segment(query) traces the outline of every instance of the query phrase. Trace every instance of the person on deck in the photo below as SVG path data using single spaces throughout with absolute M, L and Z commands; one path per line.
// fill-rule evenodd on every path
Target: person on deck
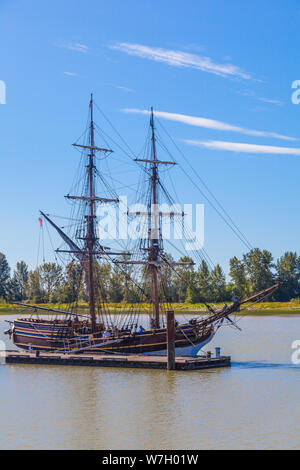
M 107 328 L 103 333 L 103 337 L 104 339 L 108 339 L 111 333 L 110 332 Z
M 234 305 L 239 304 L 239 300 L 233 293 L 232 300 Z M 240 307 L 238 306 L 236 309 L 236 311 L 240 311 Z
M 141 329 L 138 331 L 143 332 L 145 331 L 145 329 L 141 324 L 139 328 Z

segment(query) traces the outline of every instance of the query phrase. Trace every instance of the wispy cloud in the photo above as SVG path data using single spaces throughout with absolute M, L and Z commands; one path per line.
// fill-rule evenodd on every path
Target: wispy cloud
M 70 42 L 66 43 L 63 43 L 57 44 L 58 47 L 66 49 L 83 53 L 88 53 L 89 51 L 89 47 L 84 44 L 77 42 L 75 43 Z
M 255 92 L 251 90 L 246 90 L 241 92 L 240 90 L 238 93 L 243 95 L 244 96 L 249 97 L 254 99 L 265 103 L 272 104 L 279 106 L 283 106 L 285 104 L 281 101 L 276 99 L 273 99 L 262 97 L 257 96 Z
M 223 131 L 235 132 L 248 135 L 259 137 L 268 137 L 285 140 L 291 141 L 295 141 L 298 139 L 291 137 L 276 133 L 267 131 L 261 131 L 249 129 L 229 124 L 224 122 L 206 118 L 202 117 L 197 117 L 181 114 L 158 111 L 154 111 L 156 116 L 168 120 L 180 122 L 185 124 L 204 128 L 213 129 Z M 149 114 L 149 110 L 143 110 L 131 108 L 127 108 L 122 111 L 128 113 Z
M 190 145 L 201 147 L 203 147 L 214 150 L 222 150 L 235 152 L 242 153 L 265 154 L 295 155 L 300 156 L 300 148 L 283 147 L 275 146 L 258 145 L 254 144 L 241 143 L 221 141 L 202 141 L 188 140 L 184 140 L 184 142 Z
M 64 74 L 65 75 L 74 77 L 78 75 L 77 74 L 73 72 L 71 72 L 65 71 Z
M 271 99 L 259 97 L 258 100 L 259 100 L 266 103 L 273 104 L 278 106 L 282 106 L 284 103 L 282 101 L 274 99 Z
M 151 47 L 143 45 L 123 42 L 120 42 L 113 45 L 109 45 L 110 48 L 124 52 L 128 54 L 142 58 L 166 63 L 171 66 L 192 68 L 211 73 L 225 77 L 232 77 L 242 78 L 247 80 L 254 79 L 254 77 L 237 66 L 228 63 L 224 64 L 219 64 L 213 61 L 210 57 L 193 54 L 177 50 L 167 50 L 169 49 Z
M 134 92 L 134 90 L 130 88 L 118 85 L 116 85 L 116 89 L 117 88 L 123 91 L 130 92 L 130 93 Z

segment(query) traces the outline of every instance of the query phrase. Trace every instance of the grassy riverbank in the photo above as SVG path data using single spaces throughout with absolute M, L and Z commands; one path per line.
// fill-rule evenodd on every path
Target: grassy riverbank
M 254 304 L 249 304 L 247 310 L 243 310 L 240 314 L 257 315 L 295 314 L 300 314 L 300 302 L 294 301 L 289 302 L 265 302 Z M 175 303 L 173 306 L 176 313 L 189 314 L 197 314 L 206 313 L 207 310 L 204 304 Z M 20 306 L 7 304 L 0 304 L 0 315 L 19 315 L 23 316 L 27 311 L 28 314 L 31 310 Z M 130 304 L 112 303 L 107 307 L 111 314 L 118 314 L 121 310 L 130 312 Z M 67 310 L 68 306 L 65 304 L 39 304 L 40 307 L 47 308 L 51 308 L 61 310 Z M 88 313 L 88 305 L 85 303 L 80 303 L 76 312 L 83 314 Z M 150 310 L 148 304 L 141 304 L 140 307 L 141 313 L 147 314 Z M 220 304 L 214 304 L 218 307 L 222 307 L 225 303 L 218 303 Z M 41 314 L 47 314 L 47 312 L 40 311 Z

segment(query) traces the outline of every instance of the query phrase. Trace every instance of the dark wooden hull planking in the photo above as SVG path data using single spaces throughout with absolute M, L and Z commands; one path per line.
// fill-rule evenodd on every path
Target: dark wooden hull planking
M 166 329 L 164 328 L 133 333 L 127 332 L 118 332 L 105 339 L 103 338 L 101 333 L 93 335 L 87 334 L 78 334 L 65 322 L 55 322 L 44 320 L 22 319 L 15 320 L 12 330 L 12 339 L 15 345 L 23 349 L 28 350 L 28 349 L 45 351 L 75 351 L 95 353 L 114 353 L 135 354 L 164 353 L 167 349 Z M 175 342 L 175 348 L 183 350 L 185 348 L 194 352 L 202 346 L 210 341 L 214 333 L 213 327 L 205 328 L 199 328 L 197 324 L 183 324 L 176 327 Z

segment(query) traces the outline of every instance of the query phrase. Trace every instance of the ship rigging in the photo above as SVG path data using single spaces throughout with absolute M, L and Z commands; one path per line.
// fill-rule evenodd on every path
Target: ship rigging
M 135 163 L 140 166 L 142 175 L 147 177 L 140 195 L 147 210 L 136 210 L 127 212 L 128 217 L 138 217 L 142 236 L 122 250 L 114 250 L 102 244 L 97 232 L 97 207 L 102 204 L 120 204 L 120 198 L 107 183 L 97 167 L 97 154 L 109 159 L 113 152 L 112 148 L 96 146 L 95 141 L 94 102 L 92 94 L 89 105 L 89 122 L 86 142 L 72 144 L 84 155 L 83 182 L 81 194 L 67 194 L 66 199 L 78 208 L 71 218 L 79 222 L 76 226 L 75 237 L 68 234 L 54 222 L 50 216 L 41 211 L 41 217 L 52 227 L 67 246 L 56 250 L 57 254 L 69 255 L 80 268 L 80 275 L 77 280 L 77 296 L 68 310 L 43 307 L 26 303 L 14 302 L 32 310 L 34 315 L 14 321 L 9 332 L 15 344 L 24 349 L 28 349 L 69 352 L 74 351 L 147 354 L 152 353 L 165 354 L 167 346 L 165 320 L 166 311 L 172 309 L 167 287 L 168 275 L 173 274 L 180 278 L 181 274 L 179 267 L 188 269 L 195 263 L 190 259 L 175 261 L 164 251 L 163 222 L 176 218 L 184 220 L 183 211 L 160 211 L 162 199 L 173 202 L 160 177 L 160 167 L 169 168 L 176 166 L 176 162 L 171 159 L 159 159 L 157 152 L 157 142 L 153 108 L 150 112 L 150 142 L 148 154 L 134 158 Z M 195 354 L 212 339 L 219 327 L 224 323 L 236 324 L 229 316 L 240 309 L 241 305 L 264 298 L 276 290 L 280 284 L 276 284 L 243 300 L 235 299 L 231 305 L 216 309 L 202 299 L 210 315 L 193 319 L 183 323 L 176 322 L 175 345 L 177 354 Z M 105 263 L 110 265 L 116 272 L 121 272 L 124 278 L 129 302 L 117 316 L 111 310 L 104 293 L 105 274 L 102 269 Z M 149 304 L 149 328 L 138 331 L 142 302 Z M 79 287 L 83 283 L 89 311 L 81 313 L 78 306 Z M 49 319 L 40 318 L 38 312 L 46 312 L 53 315 Z M 105 195 L 98 191 L 97 178 L 102 183 L 101 190 L 105 189 Z

